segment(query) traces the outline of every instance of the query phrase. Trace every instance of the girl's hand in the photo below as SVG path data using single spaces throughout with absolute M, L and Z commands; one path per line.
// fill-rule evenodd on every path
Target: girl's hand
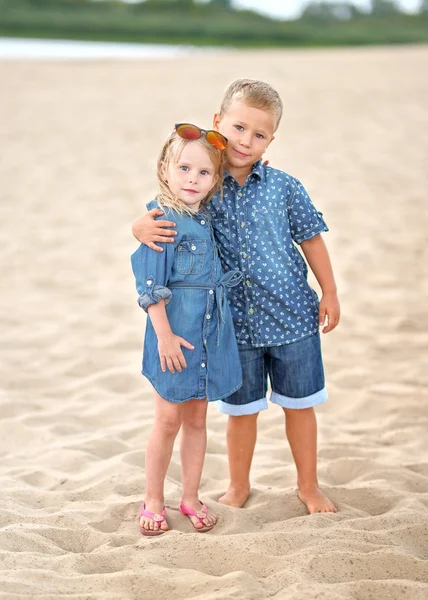
M 194 346 L 181 337 L 176 335 L 171 332 L 171 334 L 158 339 L 158 349 L 162 371 L 165 372 L 167 367 L 171 373 L 175 373 L 175 370 L 182 373 L 182 369 L 187 367 L 187 366 L 181 347 L 182 346 L 190 350 L 194 350 Z
M 177 232 L 167 228 L 176 227 L 176 223 L 164 220 L 155 221 L 155 217 L 163 215 L 164 212 L 156 208 L 154 208 L 138 219 L 132 224 L 132 233 L 137 240 L 151 248 L 151 249 L 162 253 L 164 249 L 153 242 L 161 242 L 165 243 L 170 242 L 174 242 L 174 238 L 177 234 Z
M 336 292 L 324 293 L 320 302 L 319 313 L 319 323 L 320 327 L 324 326 L 321 332 L 326 333 L 331 331 L 338 325 L 340 318 L 340 307 L 338 297 Z

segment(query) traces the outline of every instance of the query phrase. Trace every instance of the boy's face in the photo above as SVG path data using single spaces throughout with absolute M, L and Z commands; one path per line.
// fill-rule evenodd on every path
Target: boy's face
M 215 114 L 213 124 L 214 128 L 228 138 L 228 144 L 226 148 L 227 164 L 237 168 L 251 168 L 254 163 L 261 159 L 265 151 L 274 138 L 275 121 L 271 113 L 247 105 L 242 101 L 234 100 L 226 113 L 222 116 Z

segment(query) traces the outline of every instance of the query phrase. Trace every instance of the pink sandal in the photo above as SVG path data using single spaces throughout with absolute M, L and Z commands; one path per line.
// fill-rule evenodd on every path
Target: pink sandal
M 187 507 L 181 502 L 179 509 L 182 514 L 187 517 L 191 516 L 195 516 L 199 519 L 200 523 L 205 526 L 201 528 L 196 528 L 191 520 L 193 526 L 196 531 L 201 533 L 211 531 L 214 525 L 208 526 L 204 525 L 203 521 L 206 517 L 208 513 L 208 509 L 206 505 L 201 501 L 199 501 L 202 507 L 201 510 L 197 511 Z
M 164 521 L 166 521 L 166 509 L 164 505 L 163 509 L 160 514 L 155 514 L 145 509 L 145 503 L 143 503 L 141 507 L 140 514 L 140 521 L 142 516 L 146 516 L 154 521 L 159 524 L 159 529 L 155 530 L 150 530 L 143 528 L 140 524 L 140 531 L 142 535 L 151 536 L 155 536 L 163 534 L 166 530 L 160 529 L 160 524 Z

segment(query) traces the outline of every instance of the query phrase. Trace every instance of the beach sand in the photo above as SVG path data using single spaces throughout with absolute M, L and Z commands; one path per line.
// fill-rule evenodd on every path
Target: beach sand
M 244 52 L 166 60 L 115 62 L 0 62 L 1 199 L 0 496 L 0 599 L 73 600 L 229 599 L 324 600 L 422 600 L 428 598 L 428 328 L 427 323 L 428 47 Z M 168 518 L 173 531 L 159 538 L 143 538 L 138 532 L 137 515 L 143 496 L 144 450 L 154 417 L 151 387 L 140 374 L 144 316 L 137 304 L 129 257 L 136 246 L 129 227 L 156 191 L 155 164 L 162 142 L 175 122 L 188 120 L 208 127 L 226 85 L 237 77 L 261 78 L 276 86 L 284 101 L 284 119 L 266 158 L 303 181 L 331 228 L 325 236 L 335 268 L 342 306 L 341 326 L 322 339 L 330 400 L 317 410 L 319 427 L 319 481 L 340 509 L 337 514 L 308 515 L 297 497 L 295 467 L 285 438 L 283 412 L 273 405 L 259 416 L 259 436 L 252 471 L 253 491 L 245 509 L 230 509 L 216 502 L 229 484 L 225 440 L 226 417 L 209 406 L 207 454 L 200 495 L 221 517 L 214 531 L 203 536 L 192 532 L 190 522 L 179 514 L 180 472 L 178 451 L 174 452 L 166 483 Z

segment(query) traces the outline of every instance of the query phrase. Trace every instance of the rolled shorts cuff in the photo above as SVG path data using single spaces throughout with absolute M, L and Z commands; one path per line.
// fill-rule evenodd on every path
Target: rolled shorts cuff
M 268 408 L 268 403 L 266 397 L 255 401 L 244 404 L 237 405 L 228 403 L 224 401 L 220 400 L 216 402 L 216 407 L 221 413 L 233 416 L 239 416 L 255 414 L 259 412 Z
M 284 396 L 275 392 L 271 393 L 270 401 L 284 408 L 297 409 L 303 409 L 313 407 L 317 405 L 325 402 L 328 398 L 328 394 L 326 388 L 324 388 L 315 393 L 305 397 L 299 398 L 295 398 Z

